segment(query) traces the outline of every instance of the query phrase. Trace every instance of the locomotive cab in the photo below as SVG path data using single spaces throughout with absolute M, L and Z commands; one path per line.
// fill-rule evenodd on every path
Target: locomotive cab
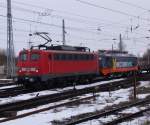
M 19 78 L 15 80 L 20 81 L 25 81 L 36 82 L 34 81 L 38 80 L 38 76 L 41 75 L 41 70 L 43 69 L 40 69 L 41 65 L 40 61 L 41 59 L 41 55 L 40 51 L 36 50 L 24 50 L 20 52 L 17 65 L 18 69 L 17 72 L 18 76 L 16 77 Z

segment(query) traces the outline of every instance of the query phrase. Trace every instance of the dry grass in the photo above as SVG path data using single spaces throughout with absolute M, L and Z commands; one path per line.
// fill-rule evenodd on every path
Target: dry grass
M 146 120 L 148 121 L 146 121 L 141 125 L 150 125 L 150 120 Z

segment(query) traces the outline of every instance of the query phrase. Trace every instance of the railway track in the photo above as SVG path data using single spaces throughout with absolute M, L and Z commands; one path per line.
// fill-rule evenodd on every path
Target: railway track
M 2 89 L 0 89 L 0 98 L 3 98 L 16 96 L 21 94 L 25 94 L 33 92 L 36 92 L 44 90 L 48 90 L 51 88 L 42 88 L 36 89 L 38 88 L 34 89 L 25 88 L 22 86 L 18 87 L 17 87 Z M 133 81 L 134 81 L 132 77 L 130 77 L 127 79 L 116 82 L 115 82 L 106 83 L 106 85 L 102 85 L 98 86 L 100 87 L 102 91 L 111 91 L 117 89 L 118 86 L 118 88 L 121 87 L 127 87 L 131 86 Z M 138 82 L 140 80 L 146 80 L 150 79 L 150 74 L 140 74 L 142 75 L 138 75 L 137 78 Z M 94 80 L 91 84 L 102 81 L 104 81 L 107 79 L 100 79 L 98 78 Z M 97 87 L 96 85 L 94 89 L 98 88 Z M 110 80 L 113 78 L 108 79 Z M 110 87 L 111 85 L 112 87 L 112 88 Z M 100 91 L 99 89 L 98 91 Z
M 1 89 L 0 92 L 0 98 L 3 98 L 16 96 L 22 94 L 31 93 L 29 92 L 34 92 L 34 90 L 28 89 L 25 88 L 21 86 L 19 87 L 16 86 L 16 87 L 9 88 L 5 89 Z M 36 91 L 38 91 L 37 89 Z
M 32 92 L 36 92 L 44 90 L 48 90 L 51 88 L 43 88 L 35 89 L 31 88 L 31 89 L 23 87 L 24 86 L 16 86 L 16 87 L 1 89 L 0 90 L 0 98 L 4 98 L 18 96 L 16 95 L 31 93 Z M 95 83 L 99 81 L 101 81 L 97 79 L 92 83 Z M 114 83 L 113 81 L 112 84 Z
M 10 86 L 15 85 L 17 84 L 12 82 L 11 83 L 9 82 L 7 83 L 0 83 L 0 87 Z
M 93 114 L 87 116 L 87 117 L 75 119 L 69 120 L 70 121 L 72 122 L 64 123 L 62 124 L 67 125 L 73 125 L 85 122 L 91 120 L 95 119 L 99 119 L 99 118 L 107 116 L 108 117 L 109 115 L 116 114 L 116 113 L 121 111 L 135 106 L 139 106 L 145 104 L 150 104 L 150 97 L 147 98 L 139 101 L 134 101 L 128 103 L 128 104 L 121 106 L 117 106 L 119 107 L 111 110 L 110 110 L 102 112 L 96 111 L 98 112 L 92 113 Z M 105 125 L 116 125 L 118 123 L 122 122 L 131 118 L 137 117 L 139 114 L 143 114 L 142 113 L 150 110 L 150 107 L 146 108 L 148 109 L 142 110 L 140 111 L 127 116 L 122 117 L 115 120 L 107 123 L 102 123 Z
M 108 83 L 100 85 L 97 85 L 81 89 L 71 90 L 67 90 L 67 91 L 54 94 L 51 94 L 37 97 L 29 99 L 30 100 L 25 100 L 16 102 L 12 102 L 7 104 L 4 104 L 0 105 L 0 116 L 1 116 L 6 113 L 6 114 L 13 111 L 20 111 L 25 109 L 29 109 L 37 106 L 44 105 L 50 103 L 56 102 L 67 99 L 74 97 L 79 96 L 90 93 L 102 92 L 107 91 L 111 91 L 119 89 L 123 87 L 124 88 L 126 88 L 132 86 L 133 79 L 132 78 L 128 78 L 130 79 L 127 79 L 115 82 Z M 58 105 L 54 106 L 39 110 L 27 113 L 17 116 L 11 117 L 8 119 L 6 119 L 0 120 L 0 122 L 3 122 L 19 118 L 27 116 L 33 114 L 43 111 L 55 108 L 60 106 L 67 105 L 67 103 L 65 103 Z M 149 77 L 149 75 L 148 75 L 140 77 L 140 80 L 147 80 Z M 75 102 L 73 100 L 72 102 L 68 102 L 68 104 L 71 103 Z M 80 101 L 79 99 L 78 101 Z
M 67 99 L 74 97 L 79 96 L 90 93 L 102 92 L 106 91 L 110 91 L 122 88 L 123 87 L 127 88 L 128 87 L 132 85 L 130 79 L 126 79 L 128 80 L 124 80 L 110 83 L 88 87 L 80 89 L 72 90 L 73 89 L 69 90 L 63 92 L 52 94 L 45 95 L 37 97 L 32 98 L 27 100 L 17 101 L 18 102 L 13 102 L 6 104 L 1 104 L 0 107 L 0 112 L 3 113 L 1 112 L 13 111 L 17 111 L 26 109 L 31 108 L 42 105 L 59 101 Z
M 29 112 L 14 116 L 0 120 L 0 124 L 1 123 L 8 121 L 17 119 L 29 116 L 35 114 L 49 110 L 60 107 L 72 104 L 76 103 L 80 103 L 81 101 L 86 100 L 94 99 L 97 95 L 93 96 L 89 96 L 84 98 L 72 100 L 73 101 L 68 101 L 64 103 L 56 104 L 58 105 L 51 106 L 44 108 L 39 109 L 34 111 Z
M 129 114 L 131 115 L 124 116 L 109 122 L 104 124 L 105 125 L 115 125 L 119 123 L 126 122 L 124 121 L 130 120 L 137 117 L 142 116 L 145 112 L 149 112 L 150 111 L 150 107 L 147 108 L 143 110 L 141 110 L 135 113 Z
M 13 97 L 21 94 L 25 94 L 33 92 L 38 92 L 39 91 L 52 89 L 48 87 L 46 88 L 42 87 L 44 88 L 38 88 L 40 89 L 36 88 L 26 88 L 23 86 L 14 86 L 16 87 L 6 88 L 0 89 L 0 98 L 2 98 Z M 106 79 L 96 79 L 92 82 L 94 83 L 90 83 L 92 84 L 100 81 L 106 81 Z M 70 87 L 68 86 L 59 86 L 62 87 Z M 112 80 L 112 78 L 108 79 L 111 80 Z

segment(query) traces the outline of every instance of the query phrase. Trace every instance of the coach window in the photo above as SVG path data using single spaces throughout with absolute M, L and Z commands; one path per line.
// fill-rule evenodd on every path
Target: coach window
M 86 60 L 86 55 L 83 55 L 83 60 Z
M 61 54 L 57 54 L 57 60 L 60 60 L 58 61 L 62 60 L 62 55 Z
M 54 54 L 54 60 L 57 60 L 57 56 L 58 55 Z
M 81 60 L 80 56 L 81 57 L 79 53 L 77 56 L 77 60 L 80 61 Z
M 48 59 L 51 60 L 52 60 L 52 56 L 50 55 L 48 55 Z
M 82 60 L 82 55 L 80 54 L 78 54 L 78 60 L 82 61 L 80 60 Z
M 70 54 L 66 54 L 66 60 L 69 60 L 67 61 L 72 60 L 70 58 Z
M 31 54 L 31 60 L 34 61 L 35 61 L 39 60 L 40 56 L 38 53 L 35 53 Z
M 60 54 L 54 54 L 54 60 L 60 60 Z
M 84 60 L 84 55 L 81 55 L 81 60 Z
M 60 54 L 60 60 L 65 60 L 66 57 L 65 54 Z
M 86 60 L 90 60 L 90 55 L 86 55 Z
M 68 60 L 73 60 L 73 58 L 72 54 L 68 54 Z
M 27 59 L 27 53 L 21 53 L 20 56 L 20 60 L 22 61 L 26 61 Z
M 92 55 L 89 55 L 88 59 L 91 60 L 92 60 Z
M 77 60 L 77 54 L 74 54 L 74 60 Z
M 72 60 L 74 60 L 74 54 L 72 54 Z
M 95 59 L 95 55 L 91 55 L 91 59 L 94 60 Z
M 89 61 L 89 55 L 85 55 L 87 61 L 88 59 Z

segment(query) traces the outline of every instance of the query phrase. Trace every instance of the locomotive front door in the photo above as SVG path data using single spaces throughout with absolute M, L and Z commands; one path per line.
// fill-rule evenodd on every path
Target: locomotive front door
M 49 73 L 52 73 L 52 57 L 51 53 L 48 57 L 49 59 L 48 63 L 48 67 Z

